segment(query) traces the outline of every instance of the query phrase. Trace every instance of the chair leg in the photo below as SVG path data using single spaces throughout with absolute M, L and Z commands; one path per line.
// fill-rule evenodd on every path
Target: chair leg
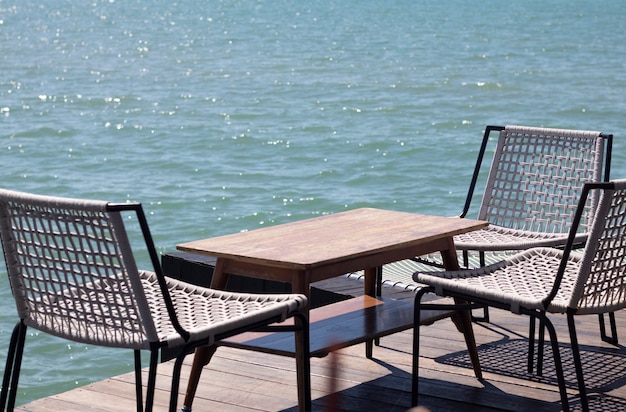
M 580 351 L 575 326 L 574 315 L 568 311 L 567 317 L 568 319 L 568 325 L 570 336 L 572 352 L 576 372 L 581 404 L 583 411 L 589 411 L 588 399 L 587 397 L 582 366 L 582 362 L 580 356 Z
M 532 375 L 534 368 L 534 362 L 535 342 L 536 324 L 536 320 L 534 317 L 530 317 L 529 326 L 529 330 L 528 337 L 529 337 L 528 346 L 527 372 Z
M 412 353 L 413 353 L 412 366 L 411 408 L 417 406 L 418 402 L 419 378 L 419 358 L 420 336 L 420 324 L 419 320 L 421 319 L 421 300 L 424 294 L 428 292 L 432 288 L 422 288 L 416 293 L 414 305 L 414 316 L 413 339 L 413 346 Z
M 190 348 L 186 346 L 181 349 L 179 354 L 176 357 L 173 369 L 172 376 L 171 388 L 170 393 L 170 399 L 169 412 L 175 412 L 177 407 L 178 396 L 180 383 L 180 377 L 183 363 Z M 185 406 L 181 410 L 186 411 Z
M 561 358 L 556 331 L 553 325 L 543 312 L 538 315 L 541 324 L 543 324 L 548 331 L 552 347 L 555 366 L 563 411 L 568 412 L 569 410 L 569 404 Z
M 158 360 L 159 350 L 157 347 L 151 347 L 150 361 L 146 399 L 145 412 L 152 412 L 154 401 L 156 382 Z
M 4 373 L 2 385 L 0 392 L 0 405 L 2 406 L 2 410 L 4 410 L 7 401 L 13 368 L 14 361 L 18 335 L 21 322 L 18 322 L 15 326 L 12 333 L 9 346 L 6 360 Z
M 141 355 L 141 351 L 136 349 L 134 352 L 135 379 L 136 394 L 136 398 L 137 412 L 143 412 L 143 393 L 142 376 Z
M 484 322 L 489 323 L 489 309 L 487 306 L 483 306 L 482 309 L 483 309 L 483 313 L 482 316 L 476 316 L 472 314 L 471 317 L 472 321 L 477 322 Z
M 600 330 L 601 334 L 601 338 L 603 341 L 613 345 L 618 345 L 618 341 L 617 330 L 614 312 L 609 312 L 608 314 L 610 327 L 611 331 L 611 336 L 607 336 L 606 332 L 604 314 L 598 314 Z
M 5 407 L 10 411 L 14 409 L 15 402 L 22 356 L 24 345 L 26 326 L 20 321 L 15 326 L 11 336 L 9 348 L 6 361 L 5 369 L 0 396 L 0 402 L 3 411 Z M 9 403 L 7 406 L 7 399 L 9 399 Z
M 377 297 L 381 297 L 382 295 L 383 272 L 383 267 L 379 265 L 376 269 L 376 293 L 375 293 Z M 373 356 L 373 348 L 370 346 L 368 349 L 366 343 L 366 357 L 371 359 Z M 373 342 L 375 346 L 380 346 L 380 338 L 375 338 Z
M 11 376 L 11 383 L 9 393 L 8 403 L 7 408 L 8 411 L 13 411 L 16 401 L 17 392 L 19 377 L 20 373 L 25 341 L 27 326 L 20 321 L 19 327 L 18 334 L 16 342 L 15 357 L 13 365 L 13 370 Z
M 537 376 L 542 376 L 543 370 L 543 365 L 545 345 L 545 332 L 546 326 L 543 319 L 539 318 L 539 324 L 537 356 L 537 370 L 536 372 Z M 545 313 L 543 315 L 545 318 Z
M 419 344 L 420 336 L 419 332 L 420 326 L 421 311 L 423 306 L 434 309 L 444 310 L 448 309 L 456 311 L 451 318 L 457 328 L 464 336 L 468 351 L 472 364 L 477 379 L 482 380 L 482 375 L 476 343 L 473 331 L 470 312 L 476 305 L 468 303 L 459 299 L 455 299 L 454 305 L 436 304 L 426 304 L 422 305 L 421 301 L 425 293 L 431 292 L 435 289 L 431 287 L 424 287 L 417 292 L 415 297 L 414 310 L 413 345 L 412 380 L 412 390 L 411 407 L 416 406 L 418 401 L 419 365 Z
M 296 324 L 295 339 L 296 368 L 297 376 L 298 398 L 299 411 L 303 412 L 312 410 L 311 390 L 310 355 L 310 345 L 309 324 L 307 316 L 299 312 L 294 315 Z
M 193 361 L 183 405 L 181 409 L 182 412 L 191 412 L 193 400 L 196 392 L 200 377 L 202 373 L 202 369 L 208 364 L 218 348 L 215 344 L 210 346 L 204 346 L 196 348 Z

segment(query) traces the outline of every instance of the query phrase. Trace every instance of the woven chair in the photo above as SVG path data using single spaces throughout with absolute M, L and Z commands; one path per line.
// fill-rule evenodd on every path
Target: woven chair
M 589 410 L 574 320 L 575 315 L 608 313 L 624 308 L 626 304 L 626 180 L 585 184 L 571 226 L 565 248 L 533 248 L 486 267 L 468 270 L 421 273 L 415 273 L 414 280 L 427 286 L 416 295 L 415 319 L 419 319 L 421 310 L 436 307 L 436 303 L 421 303 L 422 295 L 430 291 L 442 296 L 449 296 L 459 300 L 498 308 L 539 319 L 547 328 L 551 341 L 563 409 L 568 411 L 569 407 L 556 331 L 546 313 L 563 314 L 567 317 L 573 360 L 575 366 L 582 409 Z M 572 252 L 578 240 L 579 227 L 584 224 L 585 214 L 590 201 L 598 204 L 593 222 L 587 223 L 589 231 L 588 239 L 582 252 Z M 412 401 L 416 405 L 418 392 L 419 324 L 414 327 L 414 343 Z
M 299 295 L 262 295 L 231 293 L 204 288 L 167 278 L 163 274 L 142 207 L 138 202 L 121 204 L 35 195 L 0 189 L 0 233 L 9 279 L 19 318 L 11 337 L 0 398 L 0 402 L 10 410 L 14 408 L 27 327 L 31 327 L 49 334 L 81 343 L 134 350 L 137 411 L 143 411 L 140 350 L 149 350 L 151 354 L 146 395 L 145 411 L 153 410 L 158 355 L 161 349 L 167 348 L 176 354 L 171 388 L 170 411 L 175 411 L 178 398 L 179 379 L 184 356 L 198 346 L 211 345 L 233 335 L 294 317 L 296 321 L 290 331 L 295 332 L 296 340 L 300 409 L 310 409 L 308 322 L 299 310 L 308 303 L 305 296 Z M 124 222 L 129 216 L 140 225 L 144 241 L 137 250 L 147 251 L 146 260 L 151 262 L 154 271 L 138 270 Z
M 475 267 L 470 264 L 470 255 L 478 253 L 479 266 L 494 262 L 514 253 L 534 247 L 564 247 L 572 220 L 584 183 L 609 181 L 612 147 L 612 135 L 594 131 L 588 131 L 518 126 L 488 126 L 485 132 L 461 217 L 465 217 L 469 213 L 477 183 L 480 178 L 484 156 L 493 132 L 499 133 L 478 211 L 478 219 L 491 222 L 487 228 L 455 237 L 455 246 L 463 256 L 463 267 Z M 596 206 L 591 201 L 586 207 L 576 240 L 577 245 L 584 245 L 587 230 Z M 600 316 L 601 338 L 609 343 L 618 344 L 614 315 L 610 312 L 611 336 L 606 335 L 604 318 Z M 475 319 L 489 321 L 488 312 L 485 308 L 484 317 Z
M 485 131 L 477 162 L 461 217 L 465 217 L 469 212 L 485 152 L 492 132 L 499 132 L 495 150 L 479 209 L 477 218 L 491 222 L 487 228 L 454 237 L 457 250 L 483 252 L 522 250 L 537 246 L 564 247 L 584 183 L 609 181 L 612 145 L 612 136 L 601 132 L 512 126 L 488 126 Z M 586 206 L 576 243 L 584 243 L 588 225 L 592 218 L 595 205 L 592 201 Z

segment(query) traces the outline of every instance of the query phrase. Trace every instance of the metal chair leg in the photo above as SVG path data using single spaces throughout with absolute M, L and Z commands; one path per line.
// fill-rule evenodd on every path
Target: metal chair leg
M 536 323 L 536 319 L 531 316 L 529 324 L 529 332 L 528 337 L 529 335 L 528 349 L 527 372 L 532 375 L 534 368 L 534 361 L 535 343 Z
M 11 390 L 13 374 L 15 366 L 16 353 L 21 332 L 21 329 L 25 327 L 20 320 L 15 326 L 12 333 L 5 366 L 5 370 L 0 395 L 0 404 L 4 411 Z
M 601 334 L 601 338 L 603 341 L 613 345 L 618 345 L 618 339 L 617 330 L 614 312 L 609 312 L 608 314 L 610 327 L 611 331 L 611 336 L 607 336 L 606 332 L 604 314 L 598 314 L 600 330 Z
M 576 331 L 574 317 L 572 313 L 568 312 L 567 317 L 571 343 L 572 353 L 576 372 L 581 404 L 583 411 L 589 411 L 589 407 L 584 378 L 582 366 L 582 362 L 580 358 L 580 351 Z
M 145 412 L 152 412 L 154 401 L 156 382 L 158 359 L 159 352 L 158 348 L 151 348 L 150 361 L 148 381 L 146 399 Z
M 534 361 L 535 343 L 536 341 L 537 353 L 537 361 L 535 374 L 538 376 L 542 376 L 545 347 L 545 326 L 541 318 L 531 317 L 529 324 L 529 337 L 528 360 L 528 373 L 532 374 L 535 368 Z M 536 321 L 539 320 L 539 326 L 537 339 L 535 339 Z
M 422 308 L 441 310 L 452 310 L 456 311 L 451 318 L 458 330 L 463 333 L 474 372 L 477 379 L 482 380 L 482 372 L 471 320 L 470 313 L 471 309 L 476 308 L 476 304 L 466 302 L 460 299 L 455 298 L 454 304 L 422 304 L 421 299 L 425 293 L 434 291 L 433 287 L 424 287 L 417 292 L 415 297 L 414 310 L 413 345 L 412 387 L 412 393 L 411 406 L 416 406 L 418 398 L 419 350 L 419 335 L 421 312 Z
M 411 407 L 415 407 L 418 403 L 419 381 L 418 370 L 419 372 L 419 325 L 414 326 L 413 349 L 412 372 L 411 405 Z M 420 314 L 419 308 L 415 313 L 418 315 Z
M 537 355 L 537 370 L 536 372 L 537 376 L 542 376 L 543 371 L 543 367 L 545 344 L 545 330 L 546 326 L 543 319 L 539 319 L 539 327 Z M 545 311 L 543 315 L 545 318 Z
M 421 300 L 424 294 L 428 292 L 432 288 L 423 288 L 416 293 L 414 307 L 414 316 L 413 339 L 413 347 L 412 351 L 413 355 L 412 364 L 412 375 L 411 398 L 411 407 L 417 406 L 418 402 L 419 378 L 419 357 L 420 335 L 420 329 L 419 320 L 421 317 Z
M 559 346 L 558 343 L 556 331 L 553 325 L 544 313 L 540 313 L 538 317 L 540 321 L 540 324 L 543 324 L 549 333 L 552 346 L 555 368 L 557 375 L 558 384 L 561 398 L 562 408 L 564 412 L 568 412 L 570 410 L 563 369 Z
M 13 411 L 15 406 L 16 400 L 19 377 L 21 369 L 27 326 L 21 322 L 18 325 L 18 331 L 16 339 L 15 354 L 13 364 L 9 394 L 7 407 L 7 411 Z
M 9 346 L 6 360 L 5 367 L 4 375 L 2 385 L 0 392 L 0 403 L 4 411 L 8 396 L 15 355 L 15 348 L 16 350 L 18 332 L 20 325 L 19 321 L 15 326 L 12 333 Z
M 186 356 L 190 348 L 189 349 L 186 345 L 180 352 L 176 358 L 173 369 L 172 376 L 170 396 L 169 412 L 175 412 L 177 407 L 178 396 L 180 383 L 180 377 L 183 363 Z M 182 410 L 186 410 L 184 406 Z
M 135 379 L 136 398 L 136 402 L 137 412 L 143 412 L 143 393 L 142 376 L 141 355 L 141 351 L 136 349 L 134 352 Z
M 379 265 L 376 269 L 376 290 L 375 295 L 380 298 L 382 295 L 383 271 L 383 267 Z M 369 348 L 370 349 L 366 349 L 366 358 L 372 358 L 373 354 L 371 344 Z M 373 342 L 374 346 L 380 346 L 380 338 L 375 338 Z
M 482 307 L 483 311 L 483 315 L 481 316 L 476 316 L 472 314 L 471 316 L 471 320 L 475 322 L 484 322 L 489 323 L 489 309 L 486 305 Z

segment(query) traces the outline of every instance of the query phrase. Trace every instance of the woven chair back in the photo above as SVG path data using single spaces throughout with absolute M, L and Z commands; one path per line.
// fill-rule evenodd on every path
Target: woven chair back
M 626 307 L 626 179 L 611 182 L 610 188 L 602 190 L 595 220 L 591 229 L 588 241 L 584 250 L 584 255 L 570 306 L 577 309 L 577 313 L 592 313 L 611 312 Z
M 585 182 L 602 182 L 605 138 L 598 132 L 513 126 L 506 126 L 500 133 L 497 143 L 478 217 L 495 225 L 509 228 L 536 232 L 553 233 L 568 233 Z M 591 198 L 580 226 L 580 232 L 587 231 L 596 199 Z
M 0 232 L 9 278 L 19 317 L 26 325 L 60 337 L 91 344 L 139 349 L 148 347 L 156 338 L 155 332 L 120 212 L 109 211 L 107 202 L 65 199 L 0 190 Z

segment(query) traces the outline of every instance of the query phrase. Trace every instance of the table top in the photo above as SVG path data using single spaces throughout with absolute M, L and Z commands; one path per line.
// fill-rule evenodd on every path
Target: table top
M 189 242 L 177 245 L 178 250 L 209 255 L 217 257 L 278 267 L 305 270 L 334 263 L 345 259 L 387 252 L 402 248 L 412 247 L 488 226 L 488 222 L 455 217 L 446 217 L 368 208 L 362 208 L 339 213 L 217 237 Z

